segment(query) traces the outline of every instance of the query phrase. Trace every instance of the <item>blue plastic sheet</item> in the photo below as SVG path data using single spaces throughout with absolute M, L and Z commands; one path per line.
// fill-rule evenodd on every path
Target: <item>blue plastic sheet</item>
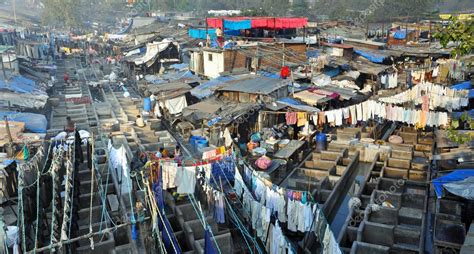
M 225 30 L 224 33 L 225 35 L 232 36 L 240 36 L 240 30 Z
M 188 36 L 195 39 L 207 39 L 206 32 L 206 30 L 204 29 L 196 29 L 192 28 L 188 30 Z M 224 33 L 224 35 L 231 36 L 239 36 L 240 34 L 240 30 L 225 30 Z M 213 39 L 217 38 L 216 31 L 216 29 L 208 29 L 208 34 L 209 34 L 211 39 Z
M 25 129 L 31 132 L 36 133 L 46 133 L 47 129 L 47 124 L 48 124 L 45 116 L 40 114 L 30 113 L 7 112 L 0 112 L 0 118 L 4 120 L 4 116 L 7 116 L 8 120 L 11 121 L 21 122 L 25 123 Z
M 233 30 L 251 29 L 251 20 L 240 20 L 238 21 L 224 20 L 224 29 Z
M 474 169 L 467 169 L 463 170 L 457 170 L 453 172 L 433 180 L 432 183 L 434 187 L 436 194 L 438 198 L 442 198 L 443 190 L 442 192 L 443 186 L 444 184 L 463 180 L 469 177 L 470 177 L 474 176 Z
M 319 56 L 320 54 L 318 50 L 309 50 L 306 52 L 306 56 L 309 60 L 309 58 L 314 58 Z
M 394 33 L 393 38 L 396 39 L 402 40 L 406 38 L 406 31 L 404 30 L 398 30 Z
M 454 85 L 450 87 L 451 89 L 458 90 L 465 90 L 470 89 L 472 88 L 471 81 L 464 81 L 466 82 L 462 82 Z
M 257 71 L 258 75 L 270 78 L 279 79 L 280 77 L 280 75 L 276 73 L 273 73 L 265 71 L 258 71 L 258 73 Z
M 324 69 L 323 73 L 328 76 L 331 77 L 331 78 L 336 76 L 339 75 L 340 71 L 340 69 L 339 68 L 335 68 L 328 67 L 324 68 Z
M 190 37 L 196 39 L 207 39 L 206 32 L 206 30 L 204 29 L 198 29 L 190 28 L 188 31 L 189 38 Z M 214 38 L 216 38 L 216 29 L 208 29 L 208 34 L 210 35 L 211 39 Z
M 386 57 L 384 56 L 369 52 L 367 52 L 360 50 L 355 50 L 355 53 L 365 58 L 374 63 L 383 63 L 383 62 Z
M 466 113 L 472 118 L 474 118 L 474 109 L 472 109 L 472 110 L 460 112 L 452 112 L 451 114 L 451 118 L 454 119 L 459 119 L 462 115 L 462 114 Z
M 14 92 L 21 93 L 32 93 L 37 88 L 36 83 L 35 81 L 26 78 L 22 76 L 15 76 L 6 81 L 2 79 L 1 81 L 0 79 L 0 89 L 6 89 Z

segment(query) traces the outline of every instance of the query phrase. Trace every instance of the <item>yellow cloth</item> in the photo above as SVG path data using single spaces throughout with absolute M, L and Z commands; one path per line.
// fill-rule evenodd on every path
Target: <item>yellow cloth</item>
M 428 112 L 424 111 L 421 111 L 420 122 L 420 126 L 421 128 L 425 128 L 427 121 L 427 116 Z
M 217 154 L 225 154 L 225 147 L 223 146 L 219 147 L 217 149 Z
M 307 115 L 306 113 L 298 112 L 297 115 L 297 126 L 300 127 L 305 125 L 307 121 Z

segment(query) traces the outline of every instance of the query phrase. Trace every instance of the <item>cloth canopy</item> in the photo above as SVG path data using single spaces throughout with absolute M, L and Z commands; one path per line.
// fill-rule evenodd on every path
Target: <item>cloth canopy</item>
M 301 28 L 306 26 L 308 21 L 307 18 L 285 18 L 263 17 L 227 17 L 225 18 L 208 18 L 207 21 L 209 27 L 216 28 L 222 28 L 224 24 L 224 29 L 228 29 L 227 25 L 230 25 L 229 29 L 243 29 L 256 28 L 279 29 Z M 250 20 L 251 27 L 248 27 L 248 23 Z M 249 28 L 242 28 L 247 27 Z
M 443 191 L 442 190 L 445 184 L 461 181 L 469 177 L 474 177 L 474 169 L 467 169 L 463 170 L 457 170 L 453 172 L 443 176 L 435 179 L 432 181 L 436 194 L 438 198 L 442 198 Z

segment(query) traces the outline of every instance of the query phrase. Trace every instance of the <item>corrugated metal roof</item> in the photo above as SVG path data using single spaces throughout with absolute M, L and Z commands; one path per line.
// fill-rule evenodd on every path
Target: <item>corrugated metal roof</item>
M 247 79 L 234 82 L 231 84 L 222 88 L 218 89 L 218 91 L 227 91 L 240 92 L 254 94 L 260 94 L 267 95 L 283 87 L 287 86 L 290 82 L 289 80 L 285 80 L 270 78 L 262 76 L 252 76 Z

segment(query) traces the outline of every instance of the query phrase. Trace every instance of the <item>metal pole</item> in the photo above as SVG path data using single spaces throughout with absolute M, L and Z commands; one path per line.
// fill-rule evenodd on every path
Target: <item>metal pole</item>
M 303 26 L 303 41 L 305 44 L 306 40 L 305 41 L 306 34 L 306 28 L 307 27 Z
M 4 65 L 3 58 L 3 54 L 1 54 L 0 58 L 1 56 L 1 63 L 2 71 L 4 76 L 4 80 L 7 80 L 7 78 Z
M 14 19 L 15 25 L 17 22 L 16 7 L 16 0 L 13 0 L 13 7 Z

